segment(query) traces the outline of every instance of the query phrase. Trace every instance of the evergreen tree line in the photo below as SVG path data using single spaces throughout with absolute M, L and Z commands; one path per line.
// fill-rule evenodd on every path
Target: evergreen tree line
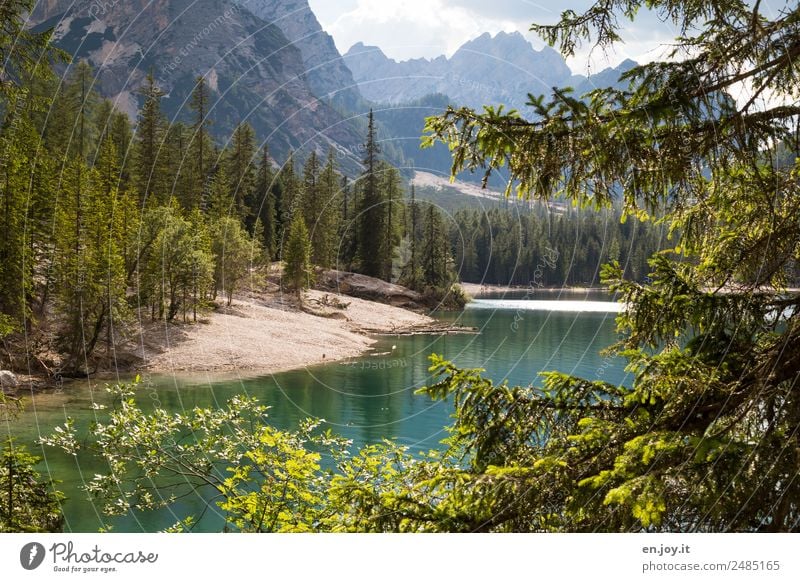
M 84 62 L 73 65 L 61 81 L 48 70 L 35 71 L 2 89 L 2 175 L 0 182 L 0 336 L 10 341 L 21 332 L 48 331 L 37 336 L 45 347 L 53 336 L 62 359 L 58 364 L 63 375 L 81 375 L 91 371 L 101 358 L 111 360 L 128 324 L 144 317 L 166 321 L 193 321 L 219 297 L 230 302 L 247 277 L 272 260 L 285 260 L 285 282 L 299 291 L 313 282 L 313 267 L 339 267 L 390 280 L 400 277 L 398 247 L 407 233 L 403 190 L 399 172 L 379 158 L 371 114 L 364 171 L 354 182 L 339 173 L 333 151 L 324 160 L 313 150 L 298 171 L 293 154 L 277 168 L 266 147 L 258 148 L 252 127 L 242 122 L 223 146 L 211 139 L 210 92 L 203 78 L 197 78 L 186 121 L 168 122 L 161 108 L 163 93 L 150 75 L 140 90 L 140 108 L 135 122 L 98 95 L 97 81 L 90 66 Z M 13 360 L 14 349 L 6 344 L 6 356 Z
M 0 305 L 6 324 L 5 332 L 49 328 L 56 338 L 63 374 L 87 373 L 96 357 L 113 357 L 113 349 L 140 307 L 156 319 L 196 318 L 198 311 L 222 294 L 229 300 L 253 265 L 263 259 L 265 227 L 247 209 L 257 181 L 252 131 L 245 125 L 239 126 L 224 150 L 215 146 L 208 135 L 208 89 L 200 78 L 191 105 L 193 124 L 168 124 L 160 108 L 161 92 L 150 76 L 141 91 L 142 106 L 134 129 L 127 115 L 98 97 L 96 80 L 89 64 L 77 63 L 61 83 L 51 75 L 34 75 L 3 98 L 3 155 L 0 214 Z
M 539 204 L 527 210 L 498 208 L 489 210 L 463 209 L 454 214 L 449 234 L 456 266 L 462 280 L 490 284 L 527 286 L 533 281 L 539 287 L 599 285 L 601 265 L 617 260 L 624 269 L 626 280 L 643 281 L 651 270 L 647 261 L 654 253 L 663 248 L 664 234 L 660 228 L 632 219 L 622 222 L 620 209 L 610 209 L 604 212 L 582 211 L 569 206 L 559 207 L 557 212 Z

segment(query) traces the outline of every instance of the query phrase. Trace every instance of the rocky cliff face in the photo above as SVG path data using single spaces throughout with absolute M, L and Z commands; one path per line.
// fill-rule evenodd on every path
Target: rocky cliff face
M 359 108 L 362 98 L 351 72 L 345 64 L 331 36 L 324 31 L 306 0 L 234 0 L 258 17 L 278 27 L 288 39 L 301 53 L 306 77 L 311 88 L 317 96 L 331 101 L 347 110 L 355 110 Z
M 239 121 L 246 120 L 252 124 L 260 137 L 268 142 L 278 158 L 294 148 L 314 147 L 323 151 L 330 145 L 347 156 L 363 138 L 326 103 L 317 99 L 308 79 L 301 51 L 289 41 L 279 27 L 262 20 L 232 0 L 48 0 L 38 3 L 32 17 L 39 28 L 54 28 L 58 44 L 76 57 L 88 60 L 96 69 L 100 92 L 116 101 L 120 109 L 134 113 L 138 105 L 137 91 L 142 85 L 146 74 L 151 70 L 166 94 L 163 105 L 170 118 L 189 119 L 188 98 L 197 76 L 205 76 L 211 90 L 213 130 L 225 138 Z

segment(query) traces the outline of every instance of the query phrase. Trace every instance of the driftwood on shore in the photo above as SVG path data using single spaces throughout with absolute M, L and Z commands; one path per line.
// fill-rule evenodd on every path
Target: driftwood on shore
M 475 334 L 479 333 L 478 328 L 474 327 L 454 325 L 445 323 L 430 323 L 399 328 L 392 330 L 380 330 L 364 329 L 365 332 L 371 335 L 392 336 L 431 335 Z

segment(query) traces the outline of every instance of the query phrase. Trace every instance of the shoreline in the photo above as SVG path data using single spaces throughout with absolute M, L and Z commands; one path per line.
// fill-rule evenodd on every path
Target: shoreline
M 200 315 L 194 323 L 152 321 L 143 314 L 126 341 L 117 346 L 114 355 L 115 366 L 102 366 L 88 376 L 57 380 L 45 373 L 16 373 L 18 386 L 6 394 L 14 398 L 32 392 L 37 393 L 62 389 L 75 382 L 92 382 L 115 381 L 119 377 L 156 375 L 214 380 L 234 380 L 258 377 L 344 361 L 365 356 L 386 337 L 431 334 L 476 333 L 473 328 L 451 325 L 408 309 L 328 291 L 310 290 L 305 292 L 303 304 L 298 304 L 294 296 L 277 292 L 245 292 L 235 297 L 231 305 L 218 303 L 213 311 Z
M 402 308 L 334 293 L 313 290 L 305 293 L 304 304 L 300 306 L 280 295 L 256 295 L 235 298 L 230 307 L 222 307 L 203 318 L 206 323 L 158 325 L 157 331 L 144 325 L 138 338 L 140 345 L 136 355 L 142 364 L 133 367 L 133 373 L 185 375 L 229 375 L 233 378 L 260 376 L 306 368 L 332 362 L 338 362 L 365 355 L 380 341 L 380 337 L 432 333 L 457 333 L 473 331 L 445 325 L 431 317 Z

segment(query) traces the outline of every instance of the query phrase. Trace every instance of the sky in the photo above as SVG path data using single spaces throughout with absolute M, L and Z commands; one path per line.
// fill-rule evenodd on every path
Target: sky
M 309 0 L 312 9 L 325 30 L 332 35 L 340 52 L 344 53 L 356 42 L 379 46 L 389 57 L 399 60 L 422 57 L 433 58 L 443 54 L 450 56 L 464 43 L 486 32 L 492 33 L 517 31 L 523 33 L 538 50 L 545 45 L 536 35 L 528 32 L 531 23 L 555 23 L 561 12 L 569 7 L 579 13 L 591 5 L 591 0 L 534 1 L 530 0 Z M 581 74 L 596 72 L 630 58 L 642 63 L 656 59 L 664 53 L 663 47 L 674 40 L 676 32 L 671 23 L 662 22 L 654 13 L 642 13 L 634 24 L 626 23 L 623 37 L 625 42 L 609 54 L 583 49 L 567 61 L 574 73 Z

